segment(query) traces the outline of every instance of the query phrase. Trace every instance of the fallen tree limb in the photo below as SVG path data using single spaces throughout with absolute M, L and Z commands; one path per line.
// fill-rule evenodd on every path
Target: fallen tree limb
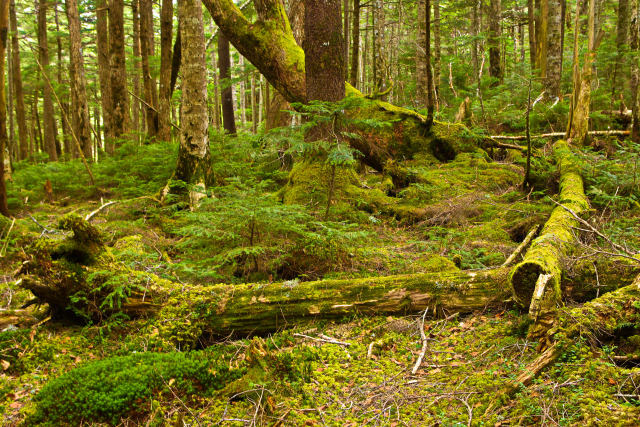
M 598 136 L 625 136 L 630 135 L 630 131 L 626 130 L 608 130 L 606 131 L 592 131 L 588 132 L 589 135 Z M 531 139 L 558 138 L 564 138 L 567 134 L 564 132 L 550 132 L 552 133 L 547 133 L 535 135 L 531 135 Z M 488 138 L 496 140 L 511 140 L 515 141 L 520 140 L 526 140 L 526 135 L 493 135 Z
M 515 301 L 523 307 L 529 307 L 529 314 L 537 324 L 531 331 L 534 335 L 548 328 L 553 320 L 556 307 L 561 300 L 562 293 L 560 287 L 562 271 L 561 262 L 567 255 L 572 245 L 573 237 L 572 230 L 578 223 L 571 213 L 560 207 L 556 207 L 543 228 L 539 237 L 534 240 L 525 256 L 523 261 L 514 267 L 509 275 L 509 282 Z M 560 172 L 560 196 L 561 203 L 571 208 L 576 215 L 589 208 L 578 166 L 574 161 L 569 145 L 563 141 L 558 141 L 554 146 L 554 156 Z
M 511 265 L 516 259 L 529 245 L 537 233 L 540 228 L 540 224 L 536 224 L 529 232 L 525 238 L 511 255 L 507 259 L 502 265 L 502 267 L 507 267 Z
M 573 340 L 578 337 L 586 337 L 593 346 L 601 346 L 603 342 L 609 341 L 621 333 L 631 324 L 635 324 L 636 333 L 640 332 L 640 328 L 636 322 L 640 317 L 640 275 L 632 284 L 606 294 L 577 308 L 562 308 L 559 313 L 559 320 L 556 327 L 550 330 L 545 350 L 525 368 L 516 379 L 505 384 L 503 391 L 498 398 L 491 403 L 484 414 L 491 414 L 504 398 L 509 398 L 521 388 L 527 386 L 546 368 L 550 366 L 573 344 Z

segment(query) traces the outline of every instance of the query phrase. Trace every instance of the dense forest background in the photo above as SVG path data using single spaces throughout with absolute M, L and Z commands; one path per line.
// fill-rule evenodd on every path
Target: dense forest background
M 637 425 L 640 413 L 640 1 L 636 0 L 257 0 L 237 2 L 230 0 L 0 0 L 0 239 L 0 411 L 5 425 Z

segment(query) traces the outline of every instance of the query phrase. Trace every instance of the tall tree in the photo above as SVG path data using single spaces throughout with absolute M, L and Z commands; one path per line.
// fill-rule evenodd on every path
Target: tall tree
M 28 137 L 24 99 L 24 94 L 20 63 L 20 52 L 17 31 L 17 22 L 15 6 L 15 0 L 11 0 L 10 9 L 11 45 L 12 43 L 11 58 L 13 71 L 12 78 L 12 83 L 15 100 L 15 108 L 18 127 L 19 151 L 18 159 L 23 160 L 27 158 L 29 154 Z
M 230 45 L 229 41 L 222 32 L 218 32 L 218 60 L 220 79 L 223 88 L 221 94 L 221 99 L 223 118 L 223 123 L 225 131 L 231 135 L 236 135 L 235 113 L 232 87 L 231 82 L 231 70 L 230 49 Z
M 490 76 L 496 79 L 499 84 L 503 78 L 503 72 L 501 60 L 501 49 L 500 45 L 501 29 L 501 0 L 490 0 L 490 8 L 488 34 L 489 58 L 489 72 Z
M 63 53 L 61 31 L 58 10 L 58 3 L 56 2 L 53 7 L 56 30 L 57 62 L 56 66 L 57 70 L 58 97 L 60 100 L 60 108 L 62 117 L 61 122 L 63 146 L 66 153 L 71 153 L 75 152 L 70 135 L 70 130 L 67 121 L 63 118 L 69 116 L 69 103 L 66 101 L 68 98 L 66 90 L 67 84 L 63 76 L 66 66 L 63 62 Z
M 7 128 L 6 124 L 7 122 L 6 97 L 4 80 L 5 81 L 6 48 L 7 44 L 8 34 L 9 6 L 9 0 L 0 0 L 0 82 L 3 82 L 0 85 L 0 214 L 6 216 L 10 215 L 7 202 L 4 162 L 5 152 L 8 143 Z
M 77 0 L 65 0 L 68 24 L 70 45 L 70 82 L 72 98 L 72 120 L 73 132 L 83 152 L 85 159 L 89 161 L 92 159 L 91 127 L 86 89 L 87 84 L 85 75 L 80 20 L 77 3 Z
M 52 86 L 49 74 L 49 53 L 47 31 L 47 12 L 48 0 L 38 0 L 37 9 L 38 35 L 39 59 L 40 66 L 43 77 L 42 85 L 43 97 L 44 147 L 49 156 L 49 160 L 54 161 L 58 160 L 57 139 L 57 133 L 53 103 Z
M 161 38 L 160 47 L 161 51 L 160 66 L 158 112 L 158 138 L 162 141 L 169 141 L 171 137 L 170 129 L 171 123 L 170 115 L 171 87 L 172 42 L 173 22 L 173 0 L 162 0 L 160 19 Z
M 630 80 L 632 104 L 632 128 L 631 137 L 634 142 L 640 143 L 640 98 L 639 94 L 640 78 L 640 68 L 637 57 L 631 63 L 631 76 Z M 633 0 L 633 9 L 631 13 L 630 40 L 630 48 L 634 55 L 638 55 L 640 52 L 640 1 Z
M 352 50 L 351 57 L 350 84 L 354 87 L 358 86 L 360 47 L 360 0 L 353 0 L 352 23 Z
M 427 122 L 429 126 L 433 123 L 434 107 L 435 106 L 433 78 L 431 66 L 431 4 L 430 0 L 425 0 L 425 42 L 424 49 L 426 74 L 427 106 L 428 113 L 427 116 Z
M 152 3 L 151 0 L 139 0 L 140 22 L 140 40 L 141 56 L 145 105 L 146 130 L 149 138 L 156 139 L 158 131 L 157 96 L 157 89 L 156 82 L 151 73 L 149 57 L 154 55 Z
M 531 69 L 536 69 L 537 67 L 536 60 L 537 56 L 536 47 L 536 38 L 537 40 L 535 24 L 536 23 L 535 16 L 535 11 L 534 0 L 527 0 L 528 24 L 529 45 L 530 49 L 530 57 Z
M 418 10 L 418 24 L 416 50 L 416 82 L 417 102 L 422 107 L 426 107 L 428 95 L 427 92 L 427 70 L 425 46 L 426 46 L 426 35 L 427 31 L 426 24 L 427 20 L 425 15 L 426 11 L 426 0 L 418 0 L 417 4 Z
M 383 0 L 374 0 L 373 5 L 374 28 L 373 39 L 373 51 L 374 55 L 373 66 L 374 92 L 383 92 L 389 80 L 388 67 L 386 53 L 388 48 L 386 38 L 386 23 L 385 4 Z
M 631 18 L 631 0 L 619 0 L 618 7 L 616 42 L 617 52 L 614 67 L 612 82 L 612 101 L 614 101 L 618 90 L 617 85 L 618 75 L 626 76 L 622 69 L 625 62 L 625 56 L 629 49 L 629 34 Z M 628 85 L 628 80 L 623 77 L 623 88 Z
M 434 83 L 434 88 L 436 99 L 436 104 L 439 94 L 439 89 L 441 74 L 441 42 L 440 19 L 440 0 L 433 0 L 433 26 L 434 46 L 433 65 L 434 77 L 433 75 Z
M 97 0 L 96 7 L 96 33 L 97 55 L 98 70 L 100 89 L 100 99 L 106 152 L 110 154 L 114 153 L 114 137 L 111 112 L 112 104 L 110 77 L 110 59 L 108 33 L 108 13 L 107 0 Z
M 109 0 L 109 36 L 111 75 L 110 83 L 111 85 L 112 105 L 111 109 L 112 117 L 113 137 L 119 138 L 125 135 L 129 130 L 130 122 L 125 61 L 124 36 L 124 0 Z
M 303 46 L 306 57 L 315 59 L 305 62 L 306 88 L 307 100 L 317 100 L 335 102 L 345 97 L 344 71 L 345 65 L 342 35 L 340 8 L 340 0 L 327 0 L 322 2 L 318 1 L 306 2 L 305 11 L 304 27 L 305 37 Z
M 191 204 L 196 204 L 199 199 L 205 195 L 202 191 L 209 182 L 211 175 L 210 156 L 208 134 L 207 92 L 207 81 L 204 32 L 202 6 L 200 0 L 178 0 L 178 8 L 183 56 L 182 71 L 182 89 L 180 145 L 175 177 L 194 186 L 190 191 Z

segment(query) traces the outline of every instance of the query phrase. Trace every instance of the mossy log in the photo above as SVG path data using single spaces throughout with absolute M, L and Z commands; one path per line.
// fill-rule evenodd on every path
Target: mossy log
M 529 307 L 529 312 L 534 321 L 540 324 L 547 324 L 553 317 L 553 313 L 562 296 L 561 285 L 562 268 L 560 263 L 568 254 L 573 244 L 573 230 L 578 224 L 575 218 L 559 205 L 553 210 L 549 219 L 543 228 L 539 237 L 533 241 L 523 260 L 513 268 L 509 276 L 509 282 L 515 301 L 523 307 Z M 578 166 L 574 159 L 569 145 L 563 141 L 558 141 L 554 146 L 554 155 L 560 174 L 560 186 L 559 203 L 570 208 L 579 215 L 589 208 L 588 200 L 584 192 L 583 183 Z

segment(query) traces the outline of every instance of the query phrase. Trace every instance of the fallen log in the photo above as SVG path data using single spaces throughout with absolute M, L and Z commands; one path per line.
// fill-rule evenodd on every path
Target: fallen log
M 557 305 L 561 300 L 562 294 L 560 285 L 562 273 L 561 262 L 568 254 L 572 246 L 573 236 L 573 227 L 578 226 L 578 221 L 565 209 L 559 206 L 553 210 L 549 219 L 543 228 L 539 237 L 533 241 L 523 260 L 513 268 L 509 276 L 509 283 L 513 293 L 514 299 L 520 306 L 529 308 L 529 314 L 539 327 L 532 330 L 548 327 L 552 319 Z M 574 160 L 569 145 L 563 141 L 558 141 L 554 146 L 554 156 L 560 172 L 560 204 L 568 207 L 578 215 L 589 208 L 588 200 L 584 193 L 583 183 L 579 168 Z
M 595 347 L 599 347 L 621 334 L 640 333 L 640 325 L 637 321 L 640 317 L 640 275 L 631 284 L 606 294 L 589 302 L 578 308 L 560 308 L 557 325 L 553 329 L 549 330 L 547 338 L 543 344 L 541 354 L 529 364 L 515 380 L 507 382 L 503 387 L 503 391 L 487 408 L 485 415 L 492 413 L 505 399 L 512 396 L 523 387 L 527 386 L 545 369 L 554 364 L 559 357 L 573 344 L 573 340 L 578 337 L 584 337 Z M 634 325 L 634 331 L 628 331 L 629 325 Z
M 607 130 L 605 131 L 592 131 L 588 132 L 589 135 L 598 136 L 626 136 L 630 135 L 630 131 L 626 130 Z M 534 135 L 530 135 L 532 139 L 559 138 L 563 138 L 566 136 L 566 132 L 553 132 L 547 133 Z M 512 140 L 516 141 L 521 140 L 526 140 L 526 135 L 495 135 L 488 137 L 495 140 Z

